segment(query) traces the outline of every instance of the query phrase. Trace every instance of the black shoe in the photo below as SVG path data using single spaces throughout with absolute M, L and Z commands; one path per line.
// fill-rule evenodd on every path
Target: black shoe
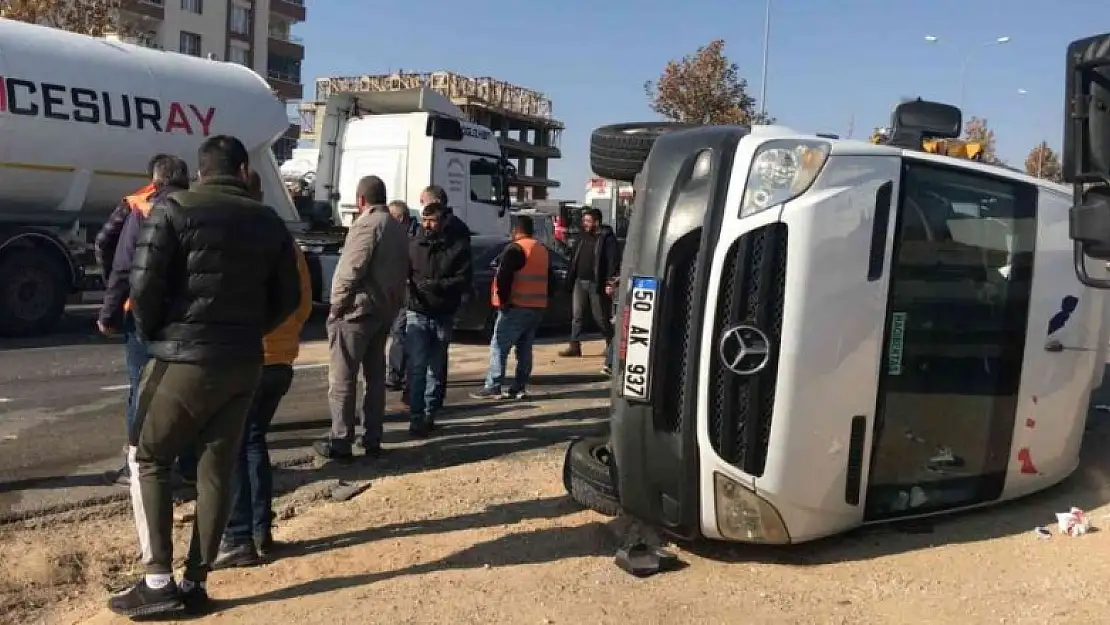
M 558 352 L 558 356 L 564 358 L 574 358 L 581 357 L 582 355 L 580 344 L 572 343 L 566 348 Z
M 180 596 L 186 613 L 193 616 L 200 615 L 206 613 L 211 606 L 211 602 L 205 587 L 197 583 L 193 583 L 192 587 L 185 591 L 180 591 Z
M 428 438 L 432 428 L 428 420 L 422 417 L 415 417 L 411 419 L 409 427 L 409 434 L 416 438 Z
M 213 570 L 255 566 L 261 564 L 261 560 L 252 541 L 252 543 L 238 545 L 221 545 L 219 552 L 216 559 L 212 565 Z
M 332 460 L 340 460 L 344 461 L 353 459 L 353 455 L 350 443 L 334 439 L 324 439 L 314 442 L 313 447 L 314 452 L 322 458 Z
M 150 588 L 144 579 L 130 589 L 110 598 L 107 607 L 114 613 L 131 618 L 155 617 L 184 611 L 185 606 L 175 583 L 171 580 L 162 588 Z
M 258 553 L 259 557 L 265 560 L 268 559 L 276 553 L 280 553 L 288 544 L 274 540 L 271 534 L 264 535 L 256 535 L 253 540 L 256 552 Z
M 516 388 L 504 391 L 500 395 L 501 399 L 509 400 L 511 399 L 520 400 L 524 400 L 529 397 L 526 389 L 514 389 Z
M 122 468 L 116 471 L 105 473 L 105 479 L 109 484 L 123 488 L 130 488 L 130 472 L 128 464 L 124 464 Z
M 477 390 L 469 393 L 470 398 L 487 400 L 494 399 L 502 399 L 502 393 L 500 388 L 492 388 L 483 386 Z

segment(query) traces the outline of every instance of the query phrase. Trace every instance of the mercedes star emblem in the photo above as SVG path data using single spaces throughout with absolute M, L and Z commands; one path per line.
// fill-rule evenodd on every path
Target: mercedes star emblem
M 720 338 L 719 345 L 719 354 L 724 366 L 737 375 L 749 376 L 757 373 L 766 367 L 770 359 L 770 342 L 768 336 L 758 328 L 748 325 L 735 325 L 724 331 Z

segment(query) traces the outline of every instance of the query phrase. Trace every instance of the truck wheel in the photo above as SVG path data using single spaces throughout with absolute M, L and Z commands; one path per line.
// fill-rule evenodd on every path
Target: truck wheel
M 607 516 L 616 516 L 620 510 L 620 505 L 610 471 L 610 454 L 607 437 L 591 437 L 573 441 L 568 448 L 564 461 L 563 478 L 564 486 L 572 500 L 586 508 Z
M 667 132 L 689 128 L 697 126 L 692 124 L 669 122 L 641 122 L 610 125 L 597 128 L 591 135 L 590 146 L 590 164 L 594 174 L 603 178 L 624 182 L 633 182 L 636 175 L 640 173 L 655 141 L 659 136 Z
M 0 259 L 0 335 L 12 337 L 34 336 L 48 332 L 52 329 L 64 313 L 66 300 L 71 289 L 64 271 L 53 258 L 37 249 L 21 249 L 11 251 Z

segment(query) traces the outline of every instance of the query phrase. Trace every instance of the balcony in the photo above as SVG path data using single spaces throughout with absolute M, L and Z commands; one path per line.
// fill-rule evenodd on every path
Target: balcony
M 267 73 L 268 81 L 271 87 L 278 96 L 284 100 L 299 100 L 303 98 L 303 86 L 300 82 L 300 76 L 285 72 L 273 69 L 269 69 Z
M 304 0 L 272 0 L 270 4 L 270 11 L 275 14 L 285 17 L 297 22 L 302 22 L 306 20 L 306 10 Z
M 164 20 L 165 14 L 165 7 L 164 0 L 121 0 L 119 7 L 121 11 L 126 13 L 153 19 L 158 20 Z
M 304 59 L 305 53 L 302 39 L 291 34 L 270 30 L 268 37 L 268 48 L 271 53 L 299 61 Z

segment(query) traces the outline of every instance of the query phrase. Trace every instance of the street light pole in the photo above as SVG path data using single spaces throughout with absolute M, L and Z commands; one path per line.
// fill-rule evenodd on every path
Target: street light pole
M 965 52 L 957 46 L 953 46 L 957 53 L 961 54 L 962 59 L 960 83 L 960 92 L 959 107 L 963 110 L 965 106 L 968 74 L 970 63 L 975 52 L 983 48 L 998 45 L 1003 45 L 1009 43 L 1012 39 L 1008 36 L 1001 36 L 991 41 L 985 42 Z M 934 44 L 948 45 L 948 42 L 936 36 L 928 35 L 924 37 L 926 42 Z
M 761 84 L 759 102 L 759 112 L 762 119 L 766 114 L 766 102 L 769 52 L 769 44 L 772 0 L 767 0 L 766 3 L 763 39 L 762 61 L 761 74 Z

